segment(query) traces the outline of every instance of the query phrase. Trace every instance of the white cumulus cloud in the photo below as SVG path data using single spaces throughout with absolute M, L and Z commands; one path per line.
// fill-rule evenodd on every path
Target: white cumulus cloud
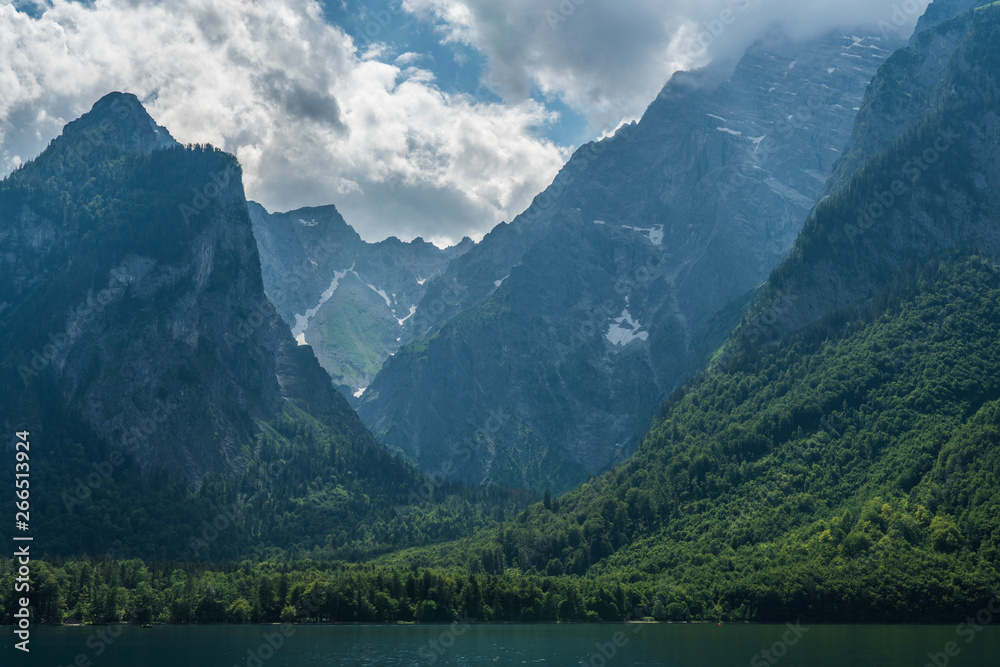
M 349 36 L 325 22 L 320 4 L 310 0 L 176 0 L 160 3 L 102 0 L 86 4 L 58 0 L 37 3 L 32 17 L 12 2 L 0 2 L 0 175 L 40 152 L 65 124 L 88 110 L 97 99 L 114 90 L 136 93 L 155 119 L 183 143 L 212 143 L 236 155 L 243 164 L 248 195 L 274 211 L 333 202 L 366 239 L 421 236 L 437 242 L 453 242 L 465 235 L 479 237 L 501 220 L 513 218 L 551 180 L 566 157 L 566 150 L 540 137 L 540 129 L 555 118 L 544 106 L 527 99 L 509 103 L 488 103 L 466 95 L 444 94 L 415 55 L 386 64 L 359 52 Z
M 626 121 L 638 118 L 675 70 L 738 57 L 757 39 L 773 30 L 801 39 L 836 28 L 867 27 L 906 37 L 931 0 L 504 0 L 403 0 L 404 7 L 437 23 L 444 39 L 470 44 L 487 55 L 491 71 L 488 76 L 507 100 L 518 101 L 535 91 L 558 98 L 587 117 L 596 133 L 608 132 Z

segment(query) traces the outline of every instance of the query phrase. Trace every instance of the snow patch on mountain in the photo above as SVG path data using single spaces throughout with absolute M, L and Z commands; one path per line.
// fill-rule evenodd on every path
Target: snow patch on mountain
M 367 283 L 362 279 L 360 277 L 356 271 L 351 270 L 355 277 L 356 277 L 364 284 L 382 297 L 385 301 L 387 306 L 391 309 L 392 307 L 392 303 L 388 294 L 382 289 L 380 289 L 371 284 Z
M 624 347 L 636 339 L 646 341 L 649 336 L 648 332 L 640 331 L 641 325 L 638 321 L 633 319 L 628 310 L 628 299 L 626 299 L 626 306 L 620 317 L 613 319 L 605 336 L 612 344 Z
M 664 236 L 664 228 L 662 224 L 651 228 L 642 228 L 631 226 L 623 226 L 624 229 L 628 229 L 646 234 L 651 242 L 655 245 L 660 246 L 662 243 Z
M 335 272 L 334 277 L 329 287 L 322 294 L 319 302 L 314 308 L 307 310 L 305 314 L 295 314 L 296 324 L 292 329 L 292 333 L 299 345 L 307 345 L 305 338 L 305 333 L 308 327 L 310 321 L 317 313 L 322 306 L 333 296 L 339 285 L 339 281 L 345 277 L 349 272 L 353 272 L 353 264 L 351 268 L 341 272 Z
M 397 320 L 400 326 L 403 326 L 405 322 L 409 319 L 415 314 L 417 310 L 417 306 L 411 304 L 409 314 L 405 317 L 401 319 L 397 318 Z

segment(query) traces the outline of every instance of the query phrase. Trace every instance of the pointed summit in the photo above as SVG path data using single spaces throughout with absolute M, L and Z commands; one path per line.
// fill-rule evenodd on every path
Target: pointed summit
M 179 145 L 166 129 L 156 124 L 136 96 L 130 93 L 113 92 L 96 101 L 90 112 L 65 126 L 62 138 L 82 136 L 93 142 L 107 141 L 116 145 L 126 152 L 150 152 L 157 149 L 173 147 Z
M 156 150 L 181 146 L 165 128 L 156 124 L 135 95 L 129 93 L 113 92 L 98 100 L 89 112 L 65 126 L 61 135 L 52 141 L 38 157 L 10 175 L 13 180 L 27 179 L 44 181 L 53 176 L 64 178 L 88 166 L 101 163 L 121 153 L 150 153 Z
M 920 34 L 935 27 L 972 9 L 990 4 L 991 0 L 934 0 L 927 8 L 925 12 L 920 18 L 910 42 L 912 46 Z

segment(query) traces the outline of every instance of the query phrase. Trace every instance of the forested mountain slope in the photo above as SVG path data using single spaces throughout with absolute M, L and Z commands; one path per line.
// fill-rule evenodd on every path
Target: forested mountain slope
M 38 157 L 0 182 L 0 268 L 8 278 L 0 283 L 0 385 L 0 422 L 7 433 L 30 431 L 35 553 L 135 555 L 164 558 L 233 558 L 248 554 L 318 549 L 349 555 L 460 535 L 501 515 L 511 497 L 496 490 L 477 494 L 428 480 L 377 444 L 307 348 L 297 344 L 267 298 L 236 158 L 207 146 L 181 147 L 153 122 L 134 95 L 114 93 L 97 102 L 91 112 L 74 122 Z M 448 506 L 430 501 L 463 492 L 477 507 L 456 496 Z M 407 521 L 397 509 L 410 506 Z

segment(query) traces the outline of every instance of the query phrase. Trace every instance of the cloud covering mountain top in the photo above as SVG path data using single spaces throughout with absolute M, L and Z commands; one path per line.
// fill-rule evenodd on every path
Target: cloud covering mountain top
M 157 121 L 183 143 L 211 143 L 235 154 L 243 165 L 248 195 L 275 211 L 334 202 L 365 239 L 423 237 L 439 243 L 456 242 L 465 234 L 477 239 L 498 222 L 518 214 L 551 180 L 573 147 L 556 145 L 545 131 L 558 122 L 560 105 L 587 118 L 594 137 L 638 116 L 676 68 L 736 56 L 759 35 L 776 26 L 801 37 L 837 25 L 884 22 L 888 28 L 907 33 L 927 5 L 924 0 L 846 0 L 797 3 L 790 0 L 541 0 L 397 0 L 364 2 L 372 21 L 432 21 L 442 41 L 466 43 L 485 55 L 488 67 L 477 90 L 447 91 L 437 84 L 434 60 L 412 52 L 398 53 L 375 37 L 362 41 L 330 22 L 321 2 L 289 0 L 177 0 L 167 3 L 137 3 L 129 0 L 49 1 L 0 2 L 0 175 L 37 154 L 66 125 L 112 89 L 135 93 Z

